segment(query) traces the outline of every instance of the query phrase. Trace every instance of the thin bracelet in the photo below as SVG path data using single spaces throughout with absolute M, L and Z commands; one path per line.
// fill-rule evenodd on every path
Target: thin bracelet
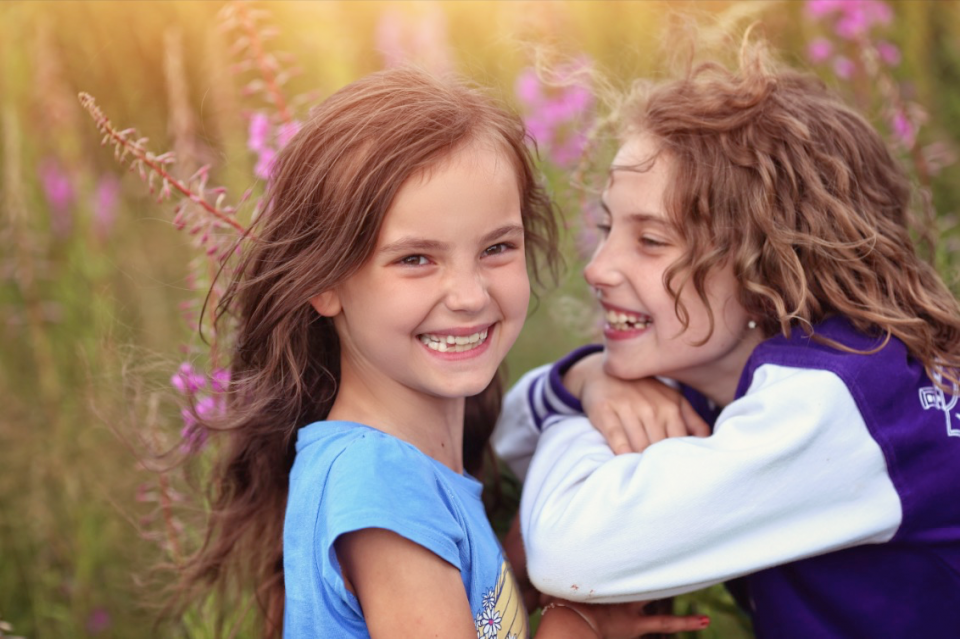
M 580 616 L 598 638 L 602 639 L 603 636 L 595 625 L 592 620 L 588 618 L 585 614 L 576 608 L 565 603 L 557 601 L 554 601 L 543 607 L 541 611 L 541 618 L 549 610 L 554 608 L 561 607 L 566 608 L 574 612 Z

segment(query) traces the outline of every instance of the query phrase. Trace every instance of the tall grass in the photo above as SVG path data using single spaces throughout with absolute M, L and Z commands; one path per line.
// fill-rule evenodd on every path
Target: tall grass
M 656 73 L 658 34 L 667 22 L 665 3 L 448 3 L 433 5 L 384 3 L 270 3 L 262 6 L 169 2 L 0 2 L 0 98 L 2 211 L 0 215 L 0 398 L 0 636 L 13 630 L 26 637 L 210 636 L 214 623 L 202 603 L 179 623 L 151 631 L 151 608 L 165 584 L 148 567 L 177 560 L 195 541 L 197 510 L 184 509 L 185 479 L 146 462 L 148 453 L 196 445 L 198 471 L 203 469 L 202 435 L 191 431 L 182 410 L 187 395 L 214 408 L 221 357 L 198 334 L 217 342 L 209 324 L 200 327 L 199 305 L 234 237 L 255 213 L 271 157 L 312 103 L 344 83 L 400 58 L 460 71 L 499 92 L 532 119 L 540 117 L 543 169 L 567 213 L 570 274 L 558 290 L 545 294 L 508 362 L 513 377 L 580 344 L 591 325 L 577 250 L 580 209 L 591 203 L 569 188 L 569 168 L 554 152 L 586 119 L 544 122 L 544 99 L 579 100 L 548 89 L 536 100 L 522 90 L 530 42 L 548 42 L 576 59 L 592 61 L 618 80 Z M 698 3 L 698 10 L 723 20 L 763 18 L 769 38 L 796 64 L 807 65 L 844 89 L 892 135 L 937 209 L 927 226 L 937 243 L 932 256 L 950 281 L 957 278 L 956 214 L 960 203 L 960 174 L 952 161 L 960 131 L 960 15 L 955 3 L 892 4 L 891 19 L 849 39 L 837 33 L 838 15 L 811 16 L 800 3 Z M 714 614 L 713 637 L 750 636 L 746 624 L 721 589 L 677 600 L 677 610 Z M 100 146 L 103 132 L 75 98 L 89 92 L 120 134 L 129 125 L 138 130 Z M 820 37 L 854 66 L 852 70 L 830 58 L 811 61 L 807 48 Z M 248 618 L 236 615 L 237 636 L 256 636 Z M 899 64 L 883 61 L 883 43 L 899 46 Z M 128 149 L 124 163 L 116 163 L 109 148 Z

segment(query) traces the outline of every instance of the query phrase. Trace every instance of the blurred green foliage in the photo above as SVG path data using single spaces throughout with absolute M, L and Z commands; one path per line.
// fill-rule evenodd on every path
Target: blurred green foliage
M 141 447 L 174 446 L 182 423 L 169 378 L 181 361 L 201 356 L 203 346 L 183 319 L 182 305 L 196 305 L 205 281 L 187 266 L 196 252 L 188 236 L 173 229 L 170 204 L 158 205 L 135 175 L 124 175 L 76 100 L 78 91 L 90 92 L 118 127 L 136 126 L 157 153 L 176 147 L 184 164 L 212 164 L 211 182 L 226 186 L 234 203 L 245 190 L 263 191 L 253 174 L 256 157 L 247 147 L 247 115 L 269 107 L 241 90 L 253 75 L 233 73 L 230 50 L 236 36 L 219 29 L 221 2 L 111 2 L 97 1 L 0 3 L 0 118 L 3 203 L 0 212 L 0 398 L 0 618 L 26 637 L 211 636 L 212 623 L 199 609 L 175 628 L 150 630 L 151 608 L 165 584 L 148 569 L 177 553 L 162 532 L 191 524 L 186 520 L 166 520 L 158 502 L 156 476 L 139 462 Z M 434 38 L 423 63 L 443 62 L 516 104 L 514 80 L 531 63 L 532 45 L 545 44 L 573 56 L 585 54 L 617 82 L 662 74 L 661 35 L 679 10 L 725 26 L 762 19 L 765 34 L 793 64 L 808 67 L 804 49 L 824 28 L 804 16 L 802 2 L 665 2 L 266 2 L 279 35 L 268 46 L 294 54 L 302 71 L 282 89 L 288 95 L 327 95 L 346 82 L 383 67 L 390 28 L 414 43 Z M 895 18 L 884 35 L 902 51 L 902 62 L 890 72 L 905 96 L 925 108 L 928 117 L 919 139 L 949 155 L 960 136 L 960 11 L 956 2 L 891 2 Z M 544 163 L 554 193 L 566 212 L 569 270 L 559 287 L 544 293 L 508 363 L 513 378 L 589 339 L 593 319 L 579 273 L 583 257 L 575 248 L 581 196 L 571 189 L 568 171 Z M 957 238 L 954 228 L 960 204 L 960 174 L 955 163 L 928 177 L 942 235 L 935 259 L 946 277 L 956 284 Z M 676 609 L 714 615 L 707 637 L 748 637 L 748 624 L 718 587 L 677 600 Z M 884 97 L 866 80 L 839 82 L 830 73 L 815 67 L 883 126 Z M 169 78 L 171 55 L 182 55 L 182 71 Z M 257 636 L 247 621 L 239 634 Z

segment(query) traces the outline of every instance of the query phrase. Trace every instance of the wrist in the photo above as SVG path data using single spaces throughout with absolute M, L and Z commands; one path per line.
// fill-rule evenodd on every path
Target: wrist
M 602 371 L 602 352 L 596 352 L 588 355 L 573 363 L 562 375 L 562 381 L 564 386 L 569 392 L 569 393 L 582 402 L 584 387 L 588 379 L 595 376 Z
M 553 601 L 542 608 L 541 613 L 541 619 L 550 611 L 557 611 L 551 613 L 552 618 L 556 619 L 561 617 L 565 618 L 565 623 L 576 623 L 585 630 L 589 628 L 591 634 L 599 639 L 603 637 L 592 618 L 577 606 L 569 602 L 557 601 Z

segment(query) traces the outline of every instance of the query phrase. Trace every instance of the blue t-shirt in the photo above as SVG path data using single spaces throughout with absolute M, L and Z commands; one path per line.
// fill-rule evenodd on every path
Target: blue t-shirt
M 334 547 L 335 540 L 342 534 L 366 528 L 387 529 L 424 547 L 459 569 L 479 635 L 484 639 L 527 637 L 527 617 L 515 580 L 485 514 L 480 497 L 482 485 L 468 475 L 458 474 L 408 443 L 373 428 L 350 422 L 333 421 L 312 423 L 299 431 L 284 524 L 283 543 L 285 592 L 284 636 L 289 638 L 316 637 L 370 637 L 357 598 L 345 588 Z

